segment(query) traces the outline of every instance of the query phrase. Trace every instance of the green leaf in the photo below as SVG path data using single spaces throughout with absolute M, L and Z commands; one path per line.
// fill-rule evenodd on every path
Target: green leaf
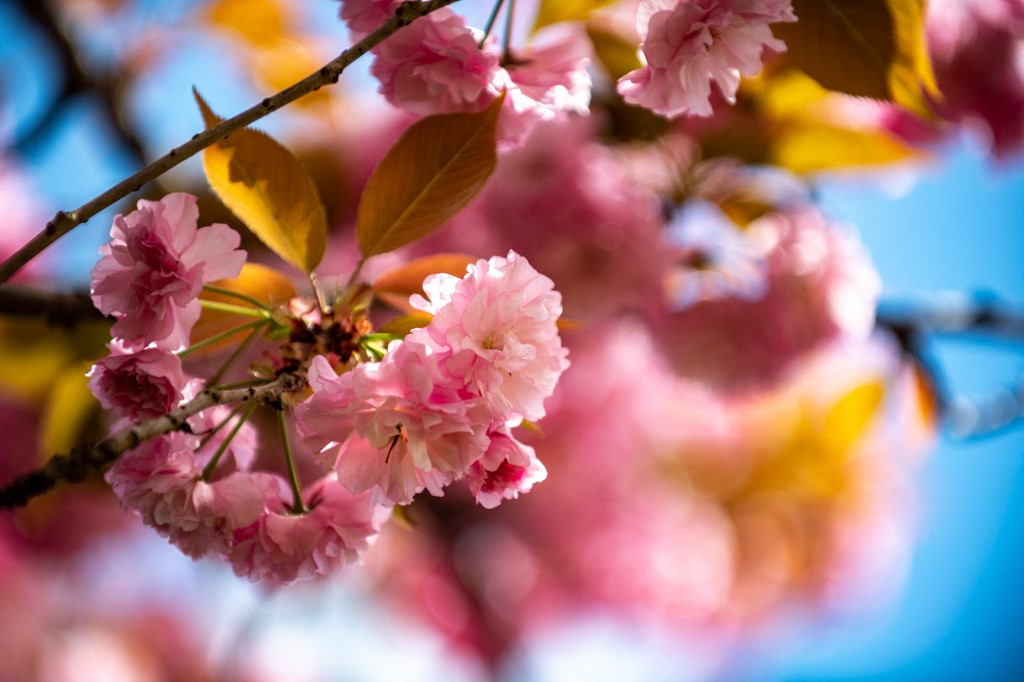
M 324 254 L 327 229 L 325 212 L 310 175 L 290 151 L 265 133 L 245 127 L 203 151 L 203 165 L 209 183 L 222 202 L 235 213 L 262 242 L 285 260 L 308 273 L 318 265 Z M 208 129 L 222 121 L 208 106 L 195 89 L 194 94 Z
M 772 26 L 773 33 L 787 44 L 786 61 L 809 75 L 826 88 L 849 94 L 891 101 L 927 117 L 931 112 L 924 93 L 937 97 L 938 93 L 925 45 L 923 0 L 793 0 L 793 8 L 799 20 L 795 23 L 779 23 Z
M 363 257 L 368 257 L 396 249 L 425 236 L 439 227 L 466 206 L 483 187 L 496 166 L 496 124 L 504 98 L 503 93 L 482 112 L 447 114 L 427 117 L 412 125 L 384 157 L 369 179 L 360 201 L 357 213 L 357 237 Z
M 614 3 L 617 0 L 541 0 L 539 5 L 537 15 L 532 29 L 533 33 L 548 25 L 560 22 L 581 20 L 586 18 L 591 12 Z

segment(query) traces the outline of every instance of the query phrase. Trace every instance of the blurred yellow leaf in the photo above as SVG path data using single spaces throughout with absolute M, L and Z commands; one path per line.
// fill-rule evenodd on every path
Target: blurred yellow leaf
M 62 333 L 57 333 L 43 322 L 37 320 L 1 319 L 0 324 L 0 394 L 27 404 L 34 404 L 44 399 L 53 383 L 70 361 L 77 357 L 78 353 L 71 338 Z
M 390 306 L 400 310 L 411 310 L 408 298 L 414 294 L 424 294 L 422 286 L 425 278 L 431 274 L 445 273 L 462 278 L 469 264 L 476 262 L 477 258 L 464 254 L 441 253 L 423 257 L 401 265 L 384 273 L 375 280 L 372 285 L 375 295 Z
M 922 153 L 890 135 L 880 132 L 859 130 L 823 124 L 817 125 L 806 123 L 787 127 L 781 131 L 769 157 L 768 162 L 799 173 L 809 173 L 826 170 L 887 164 L 922 157 Z
M 456 214 L 482 189 L 496 166 L 496 124 L 504 98 L 504 93 L 481 112 L 446 114 L 424 118 L 411 126 L 384 157 L 367 182 L 357 212 L 357 235 L 362 254 L 366 257 L 390 251 L 410 243 L 430 233 Z
M 587 22 L 587 33 L 593 46 L 595 57 L 612 80 L 617 80 L 626 74 L 642 66 L 638 53 L 638 47 L 636 43 L 620 35 L 609 28 L 594 22 Z
M 592 12 L 603 7 L 613 4 L 616 0 L 540 0 L 537 15 L 532 29 L 533 33 L 548 25 L 560 22 L 582 20 Z
M 923 93 L 938 95 L 934 77 L 926 49 L 922 0 L 793 0 L 793 8 L 799 20 L 794 23 L 779 23 L 772 26 L 773 33 L 787 44 L 786 62 L 802 70 L 827 88 L 848 94 L 892 101 L 919 114 L 930 115 L 930 108 Z
M 833 406 L 825 418 L 821 428 L 820 439 L 826 451 L 834 453 L 846 453 L 864 433 L 881 406 L 886 393 L 885 386 L 881 381 L 859 385 L 841 397 Z
M 72 364 L 55 377 L 54 382 L 45 402 L 40 429 L 39 450 L 40 461 L 45 462 L 56 453 L 68 453 L 72 448 L 80 443 L 87 426 L 98 411 L 100 405 L 89 389 L 86 373 L 92 364 L 91 362 Z
M 271 308 L 283 303 L 297 295 L 294 286 L 290 280 L 273 269 L 254 263 L 245 263 L 239 277 L 229 280 L 221 280 L 211 283 L 215 287 L 235 292 L 264 303 Z M 211 309 L 203 309 L 201 316 L 193 328 L 191 336 L 192 343 L 198 343 L 233 328 L 254 321 L 253 317 Z M 215 301 L 243 307 L 256 309 L 255 305 L 237 297 L 206 291 L 200 293 L 201 300 Z M 208 350 L 215 350 L 237 342 L 252 330 L 244 330 L 210 346 Z
M 740 106 L 729 112 L 735 119 L 728 126 L 702 134 L 698 130 L 698 138 L 705 156 L 733 156 L 749 163 L 774 164 L 802 175 L 824 171 L 869 167 L 928 159 L 927 153 L 912 146 L 880 126 L 868 127 L 845 112 L 848 96 L 829 91 L 800 71 L 787 69 L 744 80 L 740 90 Z
M 327 229 L 325 212 L 310 175 L 292 153 L 265 133 L 246 128 L 207 148 L 203 154 L 204 169 L 210 185 L 218 196 L 264 244 L 288 262 L 307 272 L 312 272 L 324 255 Z M 222 120 L 211 110 L 195 89 L 194 94 L 208 129 Z
M 207 7 L 205 15 L 209 23 L 215 27 L 232 33 L 256 46 L 267 46 L 276 43 L 286 33 L 289 23 L 287 8 L 278 0 L 217 0 Z

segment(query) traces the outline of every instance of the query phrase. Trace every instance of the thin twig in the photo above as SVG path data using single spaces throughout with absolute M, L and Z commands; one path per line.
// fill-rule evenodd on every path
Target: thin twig
M 14 284 L 0 285 L 0 315 L 19 317 L 41 318 L 49 324 L 69 328 L 84 322 L 100 321 L 107 319 L 93 304 L 89 294 L 84 292 L 51 292 Z
M 26 505 L 30 500 L 50 490 L 60 482 L 80 482 L 90 474 L 99 471 L 117 459 L 120 455 L 153 437 L 181 429 L 189 417 L 215 405 L 243 402 L 252 403 L 276 403 L 284 394 L 299 390 L 306 382 L 300 375 L 286 374 L 263 386 L 226 390 L 206 389 L 193 400 L 164 416 L 136 424 L 116 432 L 93 446 L 75 448 L 69 455 L 56 455 L 41 468 L 17 477 L 0 488 L 0 509 L 12 509 Z
M 291 86 L 211 128 L 197 134 L 189 141 L 173 149 L 165 155 L 71 212 L 59 211 L 40 233 L 0 265 L 0 283 L 5 282 L 16 272 L 59 238 L 101 211 L 206 148 L 226 138 L 232 133 L 258 120 L 305 95 L 337 82 L 342 72 L 358 58 L 403 27 L 423 16 L 454 3 L 459 0 L 430 0 L 425 2 L 412 1 L 399 5 L 394 16 L 377 29 L 316 72 Z

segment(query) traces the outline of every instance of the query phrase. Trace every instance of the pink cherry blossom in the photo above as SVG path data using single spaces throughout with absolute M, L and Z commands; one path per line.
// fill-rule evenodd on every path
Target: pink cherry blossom
M 352 39 L 356 41 L 361 39 L 376 29 L 393 16 L 397 7 L 401 4 L 402 0 L 341 0 L 340 16 L 348 25 Z
M 272 479 L 269 475 L 236 473 L 211 483 L 204 482 L 201 477 L 202 471 L 193 451 L 198 442 L 197 437 L 175 432 L 148 440 L 124 455 L 105 475 L 123 506 L 139 514 L 145 523 L 164 535 L 185 554 L 197 558 L 209 552 L 226 552 L 234 529 L 252 524 L 263 510 L 263 500 Z
M 570 113 L 588 115 L 592 82 L 588 70 L 590 45 L 584 36 L 576 32 L 567 32 L 545 43 L 515 53 L 512 60 L 495 73 L 494 87 L 506 90 L 506 98 L 499 122 L 498 136 L 500 149 L 506 150 L 520 146 L 539 123 L 563 119 Z
M 219 405 L 203 411 L 189 418 L 188 422 L 193 434 L 207 441 L 203 447 L 197 451 L 197 459 L 202 463 L 206 463 L 223 443 L 230 432 L 235 431 L 225 452 L 231 455 L 236 469 L 240 471 L 250 470 L 257 454 L 258 444 L 258 434 L 250 422 L 243 423 L 236 431 L 235 428 L 241 416 L 237 415 L 229 419 L 232 412 L 231 406 Z M 207 440 L 206 436 L 219 426 L 218 431 Z M 224 458 L 219 466 L 224 466 L 228 460 Z
M 341 566 L 356 562 L 375 539 L 382 525 L 390 516 L 391 506 L 378 504 L 373 493 L 354 495 L 346 490 L 332 477 L 327 477 L 307 489 L 303 495 L 310 507 L 309 513 L 301 515 L 288 512 L 280 495 L 273 495 L 267 501 L 268 510 L 249 526 L 235 531 L 230 557 L 235 574 L 254 580 L 267 580 L 279 583 L 288 583 L 328 574 Z
M 395 34 L 374 49 L 375 58 L 370 71 L 380 82 L 380 92 L 392 104 L 421 115 L 443 112 L 481 110 L 500 93 L 498 86 L 493 82 L 499 60 L 497 52 L 492 49 L 482 51 L 478 46 L 481 37 L 478 32 L 466 26 L 464 18 L 450 9 L 444 8 L 419 19 Z
M 240 241 L 239 235 L 225 225 L 217 224 L 197 230 L 198 211 L 195 197 L 184 193 L 173 193 L 156 202 L 140 200 L 137 210 L 125 216 L 116 215 L 111 232 L 112 241 L 100 249 L 102 257 L 92 272 L 92 299 L 97 308 L 116 319 L 111 331 L 127 350 L 136 350 L 152 344 L 167 350 L 177 350 L 187 345 L 190 332 L 201 311 L 197 297 L 204 284 L 219 279 L 237 277 L 245 260 L 246 253 L 236 249 Z
M 533 448 L 518 442 L 507 430 L 490 433 L 490 445 L 482 457 L 470 467 L 467 477 L 470 489 L 478 503 L 485 508 L 490 509 L 497 507 L 504 499 L 516 499 L 519 493 L 528 493 L 534 484 L 543 481 L 547 475 L 546 469 L 537 457 Z
M 381 82 L 380 91 L 391 104 L 420 115 L 481 111 L 505 90 L 506 98 L 498 124 L 498 147 L 506 151 L 521 144 L 538 123 L 565 117 L 570 112 L 585 114 L 589 111 L 591 80 L 588 73 L 589 47 L 585 38 L 577 33 L 564 33 L 517 53 L 504 66 L 494 38 L 489 36 L 481 49 L 481 32 L 466 25 L 463 17 L 448 9 L 441 9 L 415 22 L 375 48 L 371 73 Z
M 774 38 L 769 27 L 770 23 L 796 20 L 789 0 L 640 0 L 637 12 L 637 29 L 644 41 L 641 47 L 646 65 L 621 77 L 617 88 L 627 102 L 645 107 L 670 118 L 686 113 L 708 116 L 713 112 L 710 102 L 712 80 L 729 103 L 734 102 L 741 74 L 754 75 L 760 71 L 762 48 L 784 52 L 785 44 Z
M 364 363 L 338 377 L 322 355 L 315 358 L 310 369 L 310 383 L 314 394 L 296 409 L 296 415 L 309 443 L 318 447 L 326 441 L 332 442 L 325 451 L 333 461 L 341 484 L 355 494 L 376 487 L 390 501 L 406 505 L 418 491 L 425 489 L 439 496 L 443 487 L 461 476 L 484 452 L 488 444 L 486 433 L 492 414 L 483 400 L 463 395 L 445 385 L 436 354 L 428 347 L 413 342 L 391 342 L 385 359 L 378 363 Z
M 466 277 L 461 279 L 445 274 L 432 275 L 423 283 L 428 300 L 416 294 L 411 301 L 414 306 L 435 316 L 428 326 L 413 333 L 411 337 L 432 344 L 439 354 L 441 366 L 453 379 L 462 382 L 467 390 L 486 399 L 494 411 L 496 422 L 517 423 L 523 419 L 538 420 L 545 415 L 543 400 L 552 393 L 559 378 L 569 363 L 558 332 L 557 321 L 562 312 L 561 295 L 554 290 L 552 281 L 539 273 L 522 257 L 511 250 L 506 258 L 494 257 L 469 266 Z
M 148 348 L 132 353 L 126 352 L 116 344 L 111 344 L 112 354 L 95 364 L 88 373 L 90 389 L 105 409 L 113 409 L 121 416 L 134 421 L 160 416 L 170 411 L 180 403 L 186 386 L 189 380 L 183 371 L 180 359 L 173 353 L 157 348 Z

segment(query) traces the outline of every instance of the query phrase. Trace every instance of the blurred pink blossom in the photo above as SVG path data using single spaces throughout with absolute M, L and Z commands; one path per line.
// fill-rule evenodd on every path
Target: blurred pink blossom
M 618 89 L 627 102 L 645 107 L 666 117 L 674 117 L 685 113 L 707 116 L 712 114 L 710 85 L 713 80 L 727 101 L 734 104 L 741 73 L 753 76 L 761 70 L 761 54 L 764 47 L 779 52 L 785 51 L 785 44 L 771 35 L 770 23 L 796 20 L 789 0 L 640 0 L 636 16 L 638 31 L 643 38 L 641 49 L 646 65 L 625 75 L 619 80 Z
M 763 262 L 765 282 L 762 296 L 732 295 L 697 302 L 681 310 L 660 315 L 654 323 L 661 348 L 680 373 L 728 391 L 743 391 L 763 387 L 778 379 L 800 356 L 837 337 L 865 339 L 873 327 L 875 304 L 881 288 L 880 279 L 867 254 L 854 234 L 830 223 L 816 208 L 808 206 L 769 214 L 746 227 L 744 237 L 756 241 Z
M 402 0 L 341 0 L 340 16 L 347 24 L 353 41 L 358 41 L 379 27 L 394 15 L 396 7 L 401 4 Z
M 1024 4 L 1019 0 L 935 0 L 928 5 L 928 39 L 941 97 L 935 106 L 939 115 L 951 121 L 977 129 L 986 137 L 994 154 L 1004 158 L 1024 150 Z
M 134 421 L 161 416 L 179 405 L 189 379 L 183 371 L 180 359 L 174 353 L 158 348 L 147 348 L 133 353 L 126 352 L 115 342 L 110 345 L 111 355 L 97 362 L 88 372 L 90 389 L 105 409 L 113 409 L 122 417 L 126 417 Z
M 198 295 L 204 283 L 238 276 L 246 257 L 245 251 L 236 250 L 240 242 L 239 234 L 225 225 L 217 224 L 197 230 L 198 211 L 195 196 L 175 192 L 157 202 L 140 200 L 137 209 L 126 216 L 116 215 L 111 232 L 112 241 L 99 249 L 103 256 L 92 271 L 92 300 L 100 311 L 117 319 L 110 332 L 128 350 L 138 350 L 150 344 L 169 350 L 177 350 L 187 345 L 191 329 L 200 314 Z

